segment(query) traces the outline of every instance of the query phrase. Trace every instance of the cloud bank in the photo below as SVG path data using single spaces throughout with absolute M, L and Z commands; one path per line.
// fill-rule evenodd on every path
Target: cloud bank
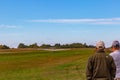
M 120 24 L 120 18 L 119 17 L 117 18 L 96 18 L 95 19 L 93 18 L 94 19 L 90 18 L 86 19 L 88 18 L 82 19 L 43 19 L 45 20 L 41 19 L 33 20 L 28 20 L 28 22 L 37 22 L 44 23 L 42 22 L 49 23 L 77 23 L 90 24 Z

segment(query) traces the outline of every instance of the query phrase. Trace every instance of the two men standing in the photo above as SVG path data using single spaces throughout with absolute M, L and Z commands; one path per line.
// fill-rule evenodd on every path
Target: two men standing
M 113 51 L 110 55 L 106 54 L 104 50 L 105 50 L 105 45 L 103 41 L 99 41 L 98 43 L 97 41 L 96 48 L 96 52 L 93 56 L 89 57 L 88 62 L 86 69 L 86 74 L 87 80 L 120 80 L 120 52 L 119 47 L 120 49 L 120 43 L 117 41 L 113 41 L 112 46 L 112 51 Z

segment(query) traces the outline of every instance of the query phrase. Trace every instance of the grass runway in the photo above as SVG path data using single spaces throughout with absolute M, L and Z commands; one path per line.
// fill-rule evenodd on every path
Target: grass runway
M 62 50 L 55 50 L 50 51 L 42 50 L 1 50 L 0 53 L 0 80 L 85 80 L 85 69 L 88 57 L 94 53 L 94 49 L 88 49 L 82 48 L 84 49 L 80 49 Z

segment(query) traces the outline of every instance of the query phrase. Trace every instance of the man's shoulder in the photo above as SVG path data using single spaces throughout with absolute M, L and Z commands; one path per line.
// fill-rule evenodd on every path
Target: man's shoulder
M 110 56 L 111 56 L 115 59 L 119 56 L 119 52 L 112 52 L 111 54 L 110 52 Z
M 106 58 L 113 59 L 113 58 L 110 54 L 106 54 Z
M 98 57 L 100 57 L 99 53 L 95 53 L 88 58 L 92 60 Z
M 113 52 L 108 55 L 112 56 L 114 55 L 114 52 Z
M 115 51 L 111 53 L 110 52 L 110 56 L 116 56 L 119 52 L 120 54 L 120 51 Z
M 89 61 L 93 60 L 95 56 L 95 54 L 94 54 L 89 57 Z

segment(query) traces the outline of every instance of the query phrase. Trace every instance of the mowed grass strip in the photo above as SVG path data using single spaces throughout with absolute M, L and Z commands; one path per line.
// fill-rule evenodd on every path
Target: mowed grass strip
M 88 57 L 94 52 L 94 49 L 70 49 L 72 50 L 56 51 L 52 51 L 34 50 L 33 51 L 31 50 L 26 52 L 22 51 L 13 51 L 10 53 L 0 54 L 0 76 L 1 74 L 0 80 L 34 80 L 85 80 L 85 68 Z M 3 52 L 5 52 L 4 50 Z

